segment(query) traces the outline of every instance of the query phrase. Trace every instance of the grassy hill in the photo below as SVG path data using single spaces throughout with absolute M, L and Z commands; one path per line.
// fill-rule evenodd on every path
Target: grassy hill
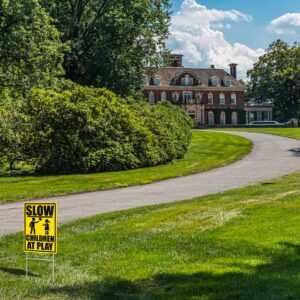
M 59 227 L 59 252 L 57 259 L 56 284 L 51 283 L 51 266 L 44 262 L 30 262 L 30 278 L 26 280 L 24 269 L 25 257 L 22 251 L 22 234 L 10 235 L 0 239 L 1 256 L 0 261 L 0 299 L 171 299 L 281 299 L 300 299 L 299 273 L 300 263 L 300 235 L 299 231 L 300 217 L 300 173 L 245 188 L 183 202 L 154 206 L 107 214 L 74 222 Z

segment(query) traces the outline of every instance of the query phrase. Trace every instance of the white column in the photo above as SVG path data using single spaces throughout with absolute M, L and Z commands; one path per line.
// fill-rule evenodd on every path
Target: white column
M 261 121 L 262 119 L 262 115 L 261 111 L 259 111 L 257 112 L 258 116 L 257 117 L 258 121 Z

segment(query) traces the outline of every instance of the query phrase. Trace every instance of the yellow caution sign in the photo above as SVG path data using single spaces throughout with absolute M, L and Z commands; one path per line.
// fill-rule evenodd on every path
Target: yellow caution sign
M 33 203 L 29 202 L 24 204 L 24 251 L 28 252 L 57 254 L 57 208 L 56 203 Z

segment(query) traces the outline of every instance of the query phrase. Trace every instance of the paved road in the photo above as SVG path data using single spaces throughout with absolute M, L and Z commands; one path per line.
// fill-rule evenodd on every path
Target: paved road
M 54 201 L 58 203 L 59 211 L 59 221 L 64 222 L 80 218 L 112 211 L 124 210 L 130 208 L 194 198 L 195 197 L 210 194 L 241 187 L 267 180 L 298 171 L 300 170 L 300 141 L 282 137 L 256 133 L 236 132 L 232 134 L 239 135 L 252 140 L 254 144 L 253 151 L 243 159 L 225 167 L 211 170 L 203 173 L 167 180 L 146 185 L 105 191 L 101 191 L 46 199 L 40 201 Z M 0 236 L 10 233 L 23 230 L 23 201 L 5 204 L 0 205 Z

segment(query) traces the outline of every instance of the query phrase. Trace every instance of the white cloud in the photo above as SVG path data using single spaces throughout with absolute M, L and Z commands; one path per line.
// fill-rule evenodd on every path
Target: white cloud
M 296 38 L 300 37 L 300 13 L 287 13 L 271 21 L 269 26 L 269 30 L 276 33 L 280 35 L 291 35 L 296 37 Z
M 238 22 L 243 21 L 250 22 L 252 17 L 235 10 L 223 10 L 209 9 L 193 0 L 186 0 L 182 3 L 180 11 L 172 16 L 170 30 L 171 35 L 168 41 L 168 46 L 175 52 L 183 53 L 185 61 L 192 66 L 199 66 L 201 63 L 207 65 L 213 64 L 217 67 L 228 69 L 228 64 L 234 62 L 239 64 L 238 74 L 240 78 L 245 78 L 247 70 L 251 68 L 253 64 L 264 51 L 263 49 L 252 49 L 243 44 L 237 43 L 232 44 L 227 41 L 221 29 L 230 29 L 231 25 L 228 22 Z

